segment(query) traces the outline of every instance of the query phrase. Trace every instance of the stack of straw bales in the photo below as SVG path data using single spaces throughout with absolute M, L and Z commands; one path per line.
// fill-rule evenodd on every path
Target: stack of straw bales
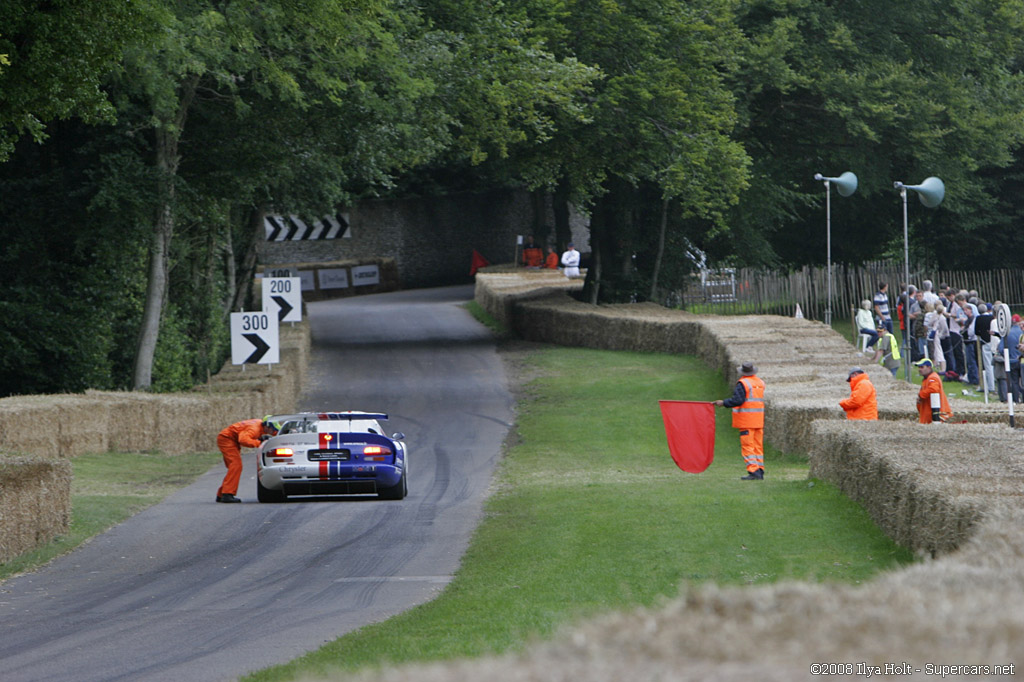
M 173 454 L 216 451 L 216 435 L 226 424 L 271 413 L 293 412 L 308 368 L 310 345 L 309 324 L 305 322 L 280 328 L 281 363 L 273 366 L 237 367 L 228 363 L 206 384 L 188 393 L 167 394 L 89 391 L 84 394 L 23 396 L 0 399 L 0 563 L 67 531 L 70 514 L 70 458 L 87 453 L 114 451 L 127 452 L 162 452 Z
M 47 459 L 31 457 L 0 456 L 0 562 L 30 550 L 67 531 L 70 520 L 70 499 L 71 469 L 70 462 L 65 459 Z
M 784 450 L 809 453 L 812 476 L 829 480 L 862 504 L 889 536 L 921 553 L 924 561 L 857 586 L 785 583 L 753 588 L 685 587 L 682 595 L 662 606 L 604 616 L 514 655 L 391 669 L 362 675 L 359 679 L 383 681 L 417 679 L 425 682 L 485 679 L 515 681 L 624 680 L 779 680 L 865 677 L 877 665 L 880 674 L 944 675 L 946 679 L 1005 679 L 1009 670 L 942 670 L 934 665 L 1020 665 L 1024 642 L 1024 440 L 1017 431 L 990 422 L 1006 422 L 1002 409 L 953 400 L 956 417 L 971 424 L 917 425 L 916 390 L 868 362 L 831 330 L 807 320 L 759 316 L 719 318 L 664 311 L 661 317 L 682 329 L 669 350 L 695 353 L 736 380 L 738 364 L 753 360 L 768 385 L 766 438 Z M 581 317 L 580 304 L 545 294 L 543 300 L 516 300 L 508 281 L 490 292 L 487 274 L 477 276 L 478 302 L 495 302 L 519 317 L 513 326 L 530 338 L 558 343 L 581 337 L 567 328 Z M 858 364 L 868 372 L 878 391 L 882 422 L 846 422 L 837 402 L 848 395 L 846 372 Z M 607 306 L 593 311 L 601 321 L 622 311 L 622 326 L 639 317 L 629 306 Z M 646 332 L 626 333 L 615 332 L 625 351 Z M 813 673 L 812 663 L 840 663 L 831 676 Z M 658 344 L 644 338 L 641 350 Z

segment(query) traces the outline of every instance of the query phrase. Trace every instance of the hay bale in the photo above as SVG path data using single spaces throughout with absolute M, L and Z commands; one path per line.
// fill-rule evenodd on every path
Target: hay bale
M 43 400 L 38 395 L 0 399 L 0 451 L 23 453 L 43 457 L 60 457 L 59 434 L 58 429 L 43 429 L 39 425 L 59 423 L 59 410 L 55 405 Z
M 71 511 L 70 495 L 71 465 L 67 459 L 0 455 L 0 563 L 32 549 L 68 531 Z

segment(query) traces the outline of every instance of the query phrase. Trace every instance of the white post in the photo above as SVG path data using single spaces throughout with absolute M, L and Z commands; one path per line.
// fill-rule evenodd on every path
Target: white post
M 825 317 L 825 325 L 831 327 L 832 278 L 831 267 L 831 249 L 830 226 L 830 184 L 828 180 L 825 180 L 827 216 L 826 222 L 827 240 L 827 295 Z
M 905 282 L 907 285 L 907 298 L 905 315 L 907 322 L 904 338 L 905 360 L 905 379 L 908 383 L 912 383 L 911 372 L 911 362 L 910 345 L 911 323 L 909 317 L 910 301 L 909 286 L 910 282 L 909 273 L 909 251 L 908 228 L 907 205 L 907 189 L 901 185 L 900 192 L 902 203 L 903 230 L 904 236 Z M 919 325 L 923 320 L 917 322 Z
M 1007 401 L 1009 408 L 1009 422 L 1012 429 L 1015 426 L 1014 421 L 1014 403 L 1015 401 L 1011 383 L 1009 351 L 1006 341 L 1010 334 L 1003 338 L 1003 357 L 1007 389 Z

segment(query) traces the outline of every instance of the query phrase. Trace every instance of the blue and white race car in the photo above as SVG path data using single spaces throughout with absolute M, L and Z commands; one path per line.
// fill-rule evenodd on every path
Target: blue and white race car
M 292 496 L 375 494 L 381 499 L 400 500 L 408 493 L 408 460 L 402 432 L 386 437 L 378 420 L 388 420 L 388 414 L 347 411 L 324 413 L 305 413 L 271 416 L 268 420 L 279 425 L 278 433 L 263 442 L 259 450 L 257 464 L 257 497 L 260 503 L 281 502 Z

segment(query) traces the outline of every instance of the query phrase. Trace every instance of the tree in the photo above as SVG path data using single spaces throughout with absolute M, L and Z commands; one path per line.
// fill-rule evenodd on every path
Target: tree
M 115 113 L 101 86 L 104 76 L 118 64 L 124 49 L 156 28 L 144 0 L 92 0 L 88 2 L 39 2 L 31 0 L 6 0 L 0 6 L 0 68 L 0 137 L 0 162 L 7 160 L 20 136 L 27 134 L 38 143 L 46 138 L 46 123 L 76 117 L 89 122 L 112 121 Z
M 590 2 L 567 0 L 555 4 L 543 2 L 525 3 L 555 55 L 571 55 L 586 64 L 599 67 L 603 75 L 587 111 L 587 121 L 566 124 L 543 153 L 561 162 L 558 170 L 560 194 L 591 208 L 591 262 L 584 291 L 591 301 L 633 300 L 647 296 L 654 264 L 656 251 L 663 223 L 669 230 L 677 222 L 662 218 L 662 205 L 678 216 L 701 216 L 717 226 L 746 185 L 748 160 L 742 146 L 730 137 L 737 120 L 733 98 L 723 76 L 734 68 L 738 34 L 733 24 L 732 1 L 716 0 L 697 2 L 645 0 Z
M 167 297 L 169 259 L 176 221 L 182 212 L 177 198 L 181 187 L 182 144 L 188 144 L 186 128 L 198 98 L 222 102 L 242 114 L 259 101 L 306 112 L 313 104 L 328 105 L 344 100 L 347 91 L 364 87 L 354 75 L 368 60 L 367 42 L 375 46 L 395 40 L 382 26 L 380 4 L 372 1 L 344 4 L 312 0 L 300 4 L 244 1 L 229 2 L 171 2 L 161 7 L 162 30 L 157 39 L 127 50 L 124 67 L 113 87 L 123 128 L 146 137 L 155 187 L 148 285 L 136 353 L 133 387 L 143 389 L 150 385 L 162 313 Z M 311 148 L 298 145 L 289 150 L 291 160 Z M 299 136 L 293 133 L 284 140 L 294 143 Z M 243 183 L 249 195 L 253 184 Z
M 820 264 L 825 254 L 821 186 L 812 180 L 815 171 L 833 175 L 852 169 L 861 180 L 856 197 L 844 203 L 840 219 L 833 222 L 833 255 L 837 260 L 855 262 L 903 251 L 898 202 L 891 185 L 895 179 L 915 184 L 932 174 L 945 180 L 948 194 L 940 212 L 914 211 L 911 229 L 926 255 L 953 265 L 949 255 L 969 263 L 971 248 L 942 249 L 945 238 L 961 245 L 999 222 L 992 173 L 1008 164 L 1021 141 L 1024 93 L 1019 65 L 1024 14 L 1018 0 L 917 1 L 911 11 L 899 11 L 886 2 L 832 3 L 760 0 L 744 4 L 736 22 L 746 37 L 739 68 L 730 79 L 743 119 L 737 136 L 753 159 L 751 186 L 727 221 L 729 229 L 709 238 L 693 225 L 696 240 L 715 257 L 731 256 L 744 264 Z

